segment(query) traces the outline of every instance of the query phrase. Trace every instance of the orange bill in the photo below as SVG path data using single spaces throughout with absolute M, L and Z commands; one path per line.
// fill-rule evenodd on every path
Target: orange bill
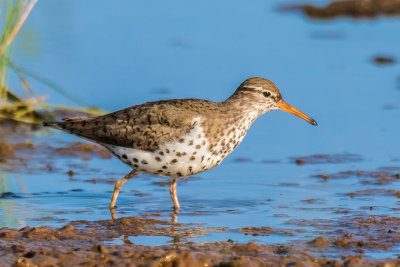
M 303 119 L 312 124 L 316 126 L 317 124 L 317 122 L 315 121 L 307 115 L 289 104 L 283 100 L 279 100 L 279 101 L 275 103 L 280 107 L 281 110 L 285 111 Z

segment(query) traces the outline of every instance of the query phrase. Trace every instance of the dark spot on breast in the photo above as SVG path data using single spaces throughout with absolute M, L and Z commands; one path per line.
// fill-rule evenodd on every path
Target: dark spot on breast
M 132 163 L 132 162 L 128 160 L 125 162 L 129 165 L 133 164 Z
M 177 176 L 182 176 L 182 173 L 181 172 L 177 172 Z
M 133 162 L 137 163 L 138 161 L 138 159 L 137 158 L 133 158 Z
M 159 157 L 155 157 L 156 162 L 157 161 L 161 161 L 161 158 Z
M 141 163 L 143 164 L 147 164 L 149 163 L 145 160 L 142 160 Z
M 197 137 L 200 138 L 201 138 L 202 135 L 200 134 L 199 133 Z
M 177 151 L 176 156 L 180 157 L 182 155 L 180 154 L 182 153 L 178 152 Z
M 193 145 L 194 141 L 195 140 L 190 140 L 192 141 L 189 141 L 188 145 L 191 146 L 189 145 Z
M 201 161 L 202 163 L 204 159 L 204 156 L 202 156 Z
M 170 153 L 170 150 L 168 149 L 166 149 L 166 153 Z
M 157 170 L 157 173 L 162 173 L 164 171 L 160 169 L 161 170 Z
M 164 155 L 164 152 L 162 151 L 159 152 L 160 155 Z
M 174 160 L 170 160 L 172 161 L 169 163 L 174 164 L 179 161 L 176 159 L 172 159 Z
M 190 160 L 194 161 L 192 160 L 195 160 L 195 158 L 196 157 L 192 156 L 191 155 Z
M 167 169 L 167 166 L 163 165 L 165 166 L 162 166 L 163 169 Z
M 203 147 L 206 143 L 206 141 L 204 139 L 202 142 Z
M 134 164 L 133 167 L 137 168 L 138 166 L 139 168 L 138 164 Z
M 186 140 L 182 138 L 178 140 L 180 141 L 178 142 L 182 143 Z
M 123 154 L 122 157 L 123 159 L 127 159 L 127 155 L 125 154 Z
M 189 166 L 188 168 L 190 173 L 193 173 L 192 170 L 193 169 L 192 166 Z
M 195 151 L 191 154 L 194 155 L 198 154 L 197 153 L 197 151 Z
M 200 149 L 201 147 L 201 145 L 196 145 L 195 147 L 196 149 Z

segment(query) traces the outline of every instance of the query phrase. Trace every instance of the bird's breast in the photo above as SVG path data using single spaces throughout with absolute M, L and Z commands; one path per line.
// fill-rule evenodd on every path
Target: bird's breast
M 208 132 L 202 125 L 200 117 L 193 119 L 193 127 L 191 131 L 185 135 L 173 139 L 159 145 L 157 150 L 153 151 L 146 151 L 125 147 L 109 145 L 104 144 L 109 150 L 123 162 L 133 168 L 139 173 L 153 174 L 158 176 L 175 177 L 190 176 L 210 169 L 220 164 L 224 158 L 228 156 L 238 145 L 243 139 L 251 122 L 245 123 L 242 121 L 231 125 L 225 128 L 215 135 L 209 137 Z

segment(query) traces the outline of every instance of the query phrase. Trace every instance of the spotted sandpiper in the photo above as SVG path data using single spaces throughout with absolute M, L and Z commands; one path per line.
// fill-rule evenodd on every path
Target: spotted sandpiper
M 210 169 L 218 165 L 239 145 L 251 125 L 257 117 L 272 110 L 280 109 L 295 115 L 314 125 L 318 125 L 313 119 L 284 101 L 278 88 L 273 82 L 263 78 L 255 77 L 245 80 L 229 98 L 221 102 L 215 102 L 199 99 L 177 99 L 156 101 L 134 106 L 101 116 L 93 117 L 78 117 L 66 118 L 59 122 L 45 122 L 44 126 L 53 127 L 97 143 L 105 147 L 124 163 L 133 168 L 127 175 L 116 182 L 109 209 L 114 210 L 118 195 L 124 183 L 137 174 L 148 174 L 172 178 L 169 185 L 169 190 L 175 213 L 180 209 L 176 188 L 178 178 L 193 175 Z

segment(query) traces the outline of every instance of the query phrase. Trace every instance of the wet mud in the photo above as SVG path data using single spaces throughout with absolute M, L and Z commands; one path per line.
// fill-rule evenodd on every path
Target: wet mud
M 325 180 L 332 179 L 341 179 L 354 178 L 358 180 L 362 184 L 385 185 L 392 184 L 392 183 L 400 181 L 400 174 L 399 170 L 395 168 L 391 169 L 386 168 L 385 170 L 370 171 L 362 170 L 352 170 L 339 172 L 331 174 L 325 173 L 311 176 Z
M 308 17 L 314 19 L 332 19 L 340 17 L 361 18 L 374 18 L 380 16 L 400 16 L 400 0 L 343 0 L 341 1 L 334 1 L 324 6 L 318 6 L 310 4 L 297 4 L 283 5 L 279 7 L 279 11 L 301 11 Z
M 63 158 L 79 158 L 83 161 L 88 161 L 96 157 L 103 159 L 111 159 L 112 155 L 109 151 L 99 145 L 81 142 L 80 141 L 62 145 L 57 147 L 49 145 L 45 143 L 38 143 L 28 140 L 19 143 L 9 142 L 5 142 L 0 139 L 0 170 L 12 172 L 27 173 L 31 174 L 35 173 L 39 173 L 43 171 L 54 172 L 60 171 L 60 169 L 54 166 L 54 157 Z M 89 167 L 83 164 L 69 165 L 71 169 L 69 175 L 73 175 L 74 171 L 86 169 Z
M 392 57 L 386 56 L 376 56 L 373 58 L 373 62 L 377 65 L 390 65 L 396 63 L 396 59 Z
M 0 261 L 3 266 L 108 266 L 229 266 L 383 266 L 396 266 L 400 263 L 400 259 L 375 260 L 366 258 L 363 253 L 368 249 L 386 250 L 400 243 L 400 218 L 370 216 L 366 217 L 360 216 L 352 218 L 346 218 L 331 225 L 330 232 L 308 241 L 294 242 L 289 244 L 263 245 L 251 242 L 242 244 L 229 240 L 218 242 L 209 242 L 199 243 L 183 241 L 189 237 L 203 235 L 209 231 L 226 231 L 226 229 L 211 229 L 176 223 L 170 223 L 159 220 L 134 217 L 127 217 L 115 220 L 105 220 L 92 222 L 86 221 L 74 221 L 60 228 L 40 227 L 31 227 L 27 226 L 17 230 L 8 228 L 0 228 Z M 153 235 L 155 234 L 173 236 L 174 240 L 170 245 L 154 246 L 135 245 L 135 235 Z M 267 228 L 244 228 L 238 230 L 247 233 L 262 233 L 266 234 L 282 232 Z M 327 253 L 333 249 L 342 251 L 342 255 L 335 257 L 318 256 L 318 251 Z M 109 242 L 116 238 L 121 238 L 120 244 Z M 346 227 L 348 230 L 341 230 L 340 227 Z M 351 250 L 356 254 L 349 254 Z M 339 237 L 331 237 L 332 234 Z
M 345 153 L 341 154 L 317 154 L 308 156 L 304 156 L 295 158 L 290 159 L 298 165 L 311 164 L 319 164 L 336 163 L 360 162 L 363 158 L 360 156 L 362 155 L 348 153 Z

